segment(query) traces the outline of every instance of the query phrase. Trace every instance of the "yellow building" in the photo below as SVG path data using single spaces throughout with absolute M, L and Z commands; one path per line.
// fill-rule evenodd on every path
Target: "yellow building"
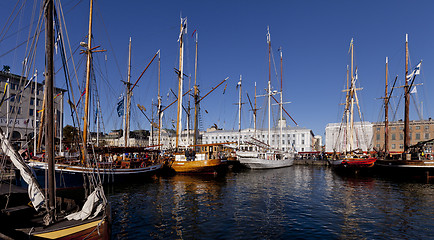
M 410 145 L 416 144 L 421 141 L 425 141 L 434 138 L 434 120 L 431 119 L 419 121 L 410 121 Z M 404 121 L 400 120 L 395 122 L 389 122 L 389 150 L 391 153 L 396 152 L 403 152 L 404 148 Z M 384 122 L 373 123 L 373 144 L 376 149 L 380 150 L 384 150 L 385 139 L 385 135 Z M 432 144 L 428 149 L 432 152 Z

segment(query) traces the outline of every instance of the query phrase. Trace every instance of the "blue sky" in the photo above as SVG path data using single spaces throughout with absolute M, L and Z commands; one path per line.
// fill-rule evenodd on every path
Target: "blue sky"
M 358 93 L 365 121 L 382 121 L 381 102 L 378 98 L 384 97 L 384 78 L 385 56 L 389 57 L 389 76 L 390 82 L 399 74 L 397 85 L 402 85 L 404 77 L 404 48 L 405 34 L 409 33 L 410 66 L 414 66 L 423 58 L 422 71 L 415 81 L 424 85 L 418 87 L 417 104 L 423 106 L 423 118 L 432 117 L 434 96 L 427 93 L 433 88 L 434 27 L 433 1 L 193 1 L 125 1 L 99 0 L 94 2 L 93 46 L 99 45 L 108 52 L 94 54 L 97 81 L 106 132 L 121 127 L 121 120 L 116 114 L 115 107 L 117 99 L 123 91 L 122 80 L 127 80 L 128 40 L 132 37 L 132 82 L 137 79 L 157 50 L 161 49 L 161 91 L 165 105 L 174 100 L 173 94 L 166 97 L 171 88 L 177 93 L 177 78 L 173 69 L 178 67 L 178 42 L 180 16 L 188 18 L 188 31 L 185 56 L 185 73 L 194 76 L 194 41 L 190 34 L 196 29 L 199 34 L 199 55 L 198 82 L 203 95 L 225 78 L 230 78 L 224 95 L 222 86 L 202 101 L 202 130 L 214 124 L 225 129 L 237 129 L 237 105 L 238 93 L 235 87 L 241 74 L 243 79 L 243 127 L 253 127 L 246 91 L 252 98 L 254 94 L 254 82 L 257 82 L 258 94 L 263 94 L 268 80 L 268 52 L 266 38 L 267 26 L 270 26 L 272 48 L 278 74 L 280 77 L 278 47 L 283 47 L 284 101 L 291 101 L 285 107 L 299 125 L 313 130 L 314 134 L 323 135 L 327 123 L 340 122 L 343 109 L 341 105 L 346 79 L 346 66 L 349 62 L 348 50 L 350 41 L 354 37 L 356 63 L 359 75 L 359 85 L 364 89 Z M 6 35 L 11 36 L 0 41 L 0 65 L 10 65 L 13 73 L 19 74 L 25 45 L 7 54 L 9 50 L 14 48 L 27 37 L 32 5 L 22 8 L 25 14 L 19 15 Z M 135 105 L 138 103 L 145 106 L 150 115 L 152 98 L 156 102 L 157 88 L 157 62 L 153 62 L 134 91 L 131 129 L 149 129 L 149 124 Z M 72 49 L 76 49 L 80 41 L 85 41 L 88 29 L 88 17 L 89 1 L 62 1 L 70 41 Z M 3 27 L 16 2 L 12 0 L 2 0 L 0 4 L 1 22 Z M 84 81 L 84 56 L 74 53 L 79 83 Z M 175 105 L 165 112 L 163 124 L 168 128 L 172 128 L 172 120 L 177 118 Z M 258 98 L 258 105 L 263 108 L 258 114 L 258 125 L 266 127 L 263 98 Z M 39 44 L 37 68 L 44 69 L 43 36 Z M 395 97 L 392 101 L 392 108 L 396 108 L 403 89 L 395 89 Z M 280 84 L 272 67 L 272 86 L 279 89 Z M 56 86 L 66 87 L 60 71 L 56 77 Z M 402 119 L 402 99 L 395 120 Z M 419 119 L 416 111 L 412 110 L 411 119 Z M 61 66 L 58 60 L 56 70 Z

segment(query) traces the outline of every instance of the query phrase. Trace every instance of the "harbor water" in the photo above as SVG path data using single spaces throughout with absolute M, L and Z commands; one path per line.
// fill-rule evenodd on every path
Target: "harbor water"
M 204 175 L 177 175 L 169 177 L 157 176 L 143 183 L 110 186 L 105 189 L 111 203 L 113 220 L 112 231 L 112 239 L 434 239 L 434 185 L 417 182 L 402 182 L 374 177 L 363 177 L 353 178 L 336 175 L 330 168 L 322 166 L 294 166 L 287 168 L 265 170 L 230 172 L 224 176 Z

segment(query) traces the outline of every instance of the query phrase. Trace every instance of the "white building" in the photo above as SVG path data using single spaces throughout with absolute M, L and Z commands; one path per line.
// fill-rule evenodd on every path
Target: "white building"
M 314 149 L 316 138 L 310 129 L 299 127 L 284 127 L 282 130 L 282 137 L 280 133 L 280 128 L 275 128 L 271 129 L 271 140 L 270 145 L 275 148 L 280 148 L 283 150 L 287 150 L 293 148 L 298 152 L 304 152 L 317 151 L 320 149 Z M 220 130 L 210 129 L 202 134 L 202 143 L 205 144 L 228 142 L 237 142 L 240 135 L 242 141 L 248 141 L 251 137 L 268 144 L 268 129 L 257 129 L 256 134 L 253 128 L 242 129 L 240 133 L 236 130 Z
M 346 143 L 345 145 L 346 133 L 346 128 L 344 124 L 341 129 L 341 123 L 330 123 L 326 126 L 325 133 L 325 152 L 330 153 L 335 152 L 343 152 L 345 149 Z M 352 150 L 359 149 L 366 151 L 372 150 L 373 146 L 372 144 L 373 136 L 373 124 L 369 122 L 365 121 L 366 122 L 354 122 L 354 129 Z

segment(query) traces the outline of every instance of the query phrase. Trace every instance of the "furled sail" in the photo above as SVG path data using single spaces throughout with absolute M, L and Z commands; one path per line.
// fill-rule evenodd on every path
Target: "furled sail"
M 37 182 L 30 169 L 21 157 L 13 148 L 3 132 L 0 129 L 1 143 L 1 148 L 4 153 L 8 156 L 16 168 L 19 169 L 21 176 L 28 185 L 28 191 L 29 197 L 35 209 L 38 210 L 44 205 L 45 201 L 45 197 L 42 192 L 41 188 Z

